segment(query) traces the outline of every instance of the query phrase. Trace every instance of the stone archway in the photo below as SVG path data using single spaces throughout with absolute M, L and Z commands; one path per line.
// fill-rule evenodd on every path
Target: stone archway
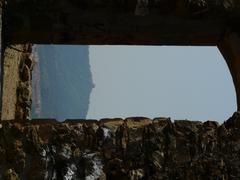
M 156 45 L 207 45 L 218 46 L 226 60 L 232 75 L 235 86 L 237 97 L 238 110 L 240 110 L 240 47 L 239 31 L 240 27 L 240 7 L 239 0 L 80 0 L 0 0 L 0 7 L 4 1 L 3 7 L 2 56 L 1 87 L 2 105 L 1 120 L 16 119 L 10 122 L 0 121 L 0 179 L 7 179 L 102 179 L 186 179 L 238 179 L 240 175 L 239 164 L 240 160 L 239 151 L 239 131 L 235 128 L 240 128 L 240 112 L 236 113 L 226 122 L 221 125 L 211 121 L 203 122 L 182 120 L 173 122 L 168 118 L 156 118 L 152 120 L 144 117 L 136 117 L 124 119 L 107 119 L 87 121 L 73 121 L 69 120 L 62 123 L 51 120 L 43 121 L 39 120 L 27 121 L 31 99 L 31 69 L 32 65 L 31 56 L 32 44 L 109 44 Z
M 240 108 L 240 73 L 238 72 L 240 67 L 239 31 L 240 23 L 240 16 L 239 14 L 240 6 L 238 1 L 200 0 L 181 0 L 143 1 L 139 0 L 119 1 L 97 1 L 93 0 L 83 1 L 54 0 L 50 1 L 18 0 L 20 1 L 8 1 L 3 6 L 3 43 L 3 64 L 14 59 L 28 59 L 31 49 L 27 48 L 29 43 L 36 44 L 86 44 L 95 45 L 100 44 L 123 45 L 186 45 L 209 46 L 218 46 L 226 61 L 234 81 L 237 97 L 238 111 Z M 12 84 L 6 88 L 7 83 L 4 83 L 4 77 L 7 77 L 6 72 L 3 66 L 3 79 L 2 94 L 3 100 L 2 104 L 17 104 L 18 98 L 9 103 L 8 99 L 4 100 L 6 89 L 12 89 Z M 20 85 L 15 83 L 14 91 L 18 90 Z M 10 119 L 16 117 L 13 112 Z M 31 102 L 29 98 L 24 104 Z
M 232 76 L 235 88 L 237 100 L 237 109 L 239 112 L 240 108 L 240 41 L 239 37 L 237 33 L 230 33 L 228 32 L 223 38 L 223 39 L 218 45 L 218 47 L 220 51 L 225 59 L 225 60 L 228 65 L 230 72 Z

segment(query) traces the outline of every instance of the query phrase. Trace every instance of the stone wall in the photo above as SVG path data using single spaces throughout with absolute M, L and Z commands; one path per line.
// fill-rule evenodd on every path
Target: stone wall
M 1 118 L 2 120 L 21 119 L 25 119 L 29 118 L 31 105 L 31 73 L 33 66 L 33 61 L 31 58 L 32 45 L 28 44 L 23 45 L 12 45 L 6 46 L 4 53 L 2 78 L 3 79 L 2 86 L 2 105 Z
M 240 123 L 240 113 L 236 112 L 230 119 L 221 125 L 216 122 L 209 121 L 203 122 L 182 120 L 173 122 L 168 118 L 157 118 L 153 120 L 141 117 L 123 119 L 104 119 L 99 121 L 93 120 L 67 120 L 61 124 L 55 120 L 9 121 L 2 121 L 0 125 L 0 179 L 7 180 L 13 180 L 17 179 L 26 180 L 48 180 L 52 179 L 63 180 L 76 180 L 80 179 L 92 180 L 96 179 L 103 180 L 138 180 L 142 179 L 161 180 L 173 179 L 186 180 L 214 179 L 223 180 L 236 180 L 240 178 Z
M 226 28 L 239 26 L 239 8 L 239 0 L 148 0 L 84 0 L 80 1 L 76 0 L 53 0 L 49 1 L 33 0 L 7 0 L 6 12 L 7 32 L 8 30 L 7 38 L 10 43 L 23 43 L 30 42 L 38 44 L 111 44 L 124 45 L 128 44 L 139 45 L 216 45 L 219 41 L 226 30 Z
M 139 117 L 124 119 L 104 119 L 100 121 L 68 120 L 62 123 L 52 120 L 28 120 L 31 103 L 31 73 L 33 62 L 30 57 L 32 45 L 19 43 L 30 42 L 34 43 L 38 42 L 101 44 L 105 43 L 116 44 L 135 44 L 218 45 L 229 62 L 236 88 L 239 95 L 239 63 L 240 51 L 238 47 L 239 41 L 235 42 L 239 32 L 239 1 L 187 1 L 191 6 L 186 15 L 182 14 L 175 16 L 181 8 L 186 9 L 185 1 L 179 1 L 180 7 L 172 1 L 151 1 L 153 4 L 147 15 L 135 11 L 137 1 L 132 4 L 133 1 L 110 1 L 59 1 L 29 1 L 21 0 L 19 1 L 8 1 L 7 26 L 4 36 L 7 42 L 16 42 L 16 44 L 4 44 L 2 83 L 2 120 L 16 119 L 18 120 L 0 121 L 0 179 L 7 180 L 30 180 L 55 179 L 59 180 L 80 179 L 134 180 L 147 179 L 155 180 L 167 179 L 194 180 L 205 179 L 236 180 L 240 179 L 240 113 L 236 112 L 230 119 L 221 125 L 211 121 L 201 122 L 184 120 L 171 122 L 169 118 L 157 118 L 153 120 L 147 118 Z M 208 9 L 192 6 L 190 2 L 207 2 Z M 232 29 L 238 33 L 234 36 L 231 35 Z M 213 7 L 210 2 L 216 2 Z M 217 2 L 221 2 L 219 7 Z

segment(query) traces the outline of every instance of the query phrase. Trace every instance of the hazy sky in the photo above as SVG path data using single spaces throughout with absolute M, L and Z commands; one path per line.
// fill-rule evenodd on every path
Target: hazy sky
M 150 46 L 90 46 L 90 61 L 95 87 L 92 92 L 90 102 L 90 106 L 87 118 L 121 117 L 123 118 L 131 116 L 163 117 L 170 117 L 174 119 L 209 120 L 215 120 L 222 122 L 232 115 L 236 108 L 236 96 L 231 76 L 226 64 L 218 49 L 214 47 L 180 47 Z

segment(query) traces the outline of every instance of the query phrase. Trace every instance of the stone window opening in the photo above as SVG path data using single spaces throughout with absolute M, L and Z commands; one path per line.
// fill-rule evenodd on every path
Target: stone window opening
M 234 91 L 231 78 L 229 75 L 228 70 L 220 53 L 212 47 L 199 48 L 199 51 L 203 53 L 198 55 L 198 47 L 177 47 L 123 46 L 81 46 L 37 45 L 39 53 L 35 53 L 40 64 L 36 64 L 38 70 L 33 71 L 34 81 L 40 81 L 37 83 L 33 82 L 33 98 L 34 110 L 32 118 L 47 118 L 56 119 L 62 121 L 66 119 L 98 119 L 114 117 L 124 118 L 136 116 L 142 116 L 150 118 L 154 118 L 159 116 L 170 117 L 174 119 L 209 120 L 225 121 L 235 110 L 230 110 L 228 107 L 235 103 L 233 97 L 230 98 L 230 93 L 216 96 L 213 89 L 217 92 L 216 86 L 221 89 L 226 87 L 220 87 L 221 82 L 221 78 L 216 76 L 216 72 L 221 76 L 228 77 L 227 87 L 231 86 L 231 91 Z M 213 99 L 208 99 L 204 102 L 205 97 L 202 97 L 202 93 L 206 94 L 208 87 Z M 221 118 L 218 112 L 218 108 L 223 109 L 228 109 L 228 112 Z M 103 85 L 97 79 L 97 88 L 94 83 L 96 77 L 101 77 Z M 215 115 L 203 105 L 204 103 L 211 109 L 215 112 Z M 225 103 L 231 103 L 225 108 L 219 108 Z M 143 58 L 137 55 L 138 51 L 142 53 Z M 179 61 L 170 59 L 178 57 Z M 69 92 L 64 88 L 69 86 Z M 148 105 L 142 104 L 141 99 Z M 178 53 L 174 56 L 169 55 L 169 54 Z M 108 56 L 109 52 L 113 52 L 112 55 Z M 199 89 L 195 88 L 191 88 L 198 85 Z M 153 73 L 158 71 L 166 73 Z M 69 79 L 64 81 L 64 76 Z M 192 98 L 197 100 L 187 101 Z M 190 55 L 182 55 L 187 53 L 188 51 Z M 196 68 L 195 72 L 190 68 Z M 122 96 L 121 100 L 116 97 Z M 208 53 L 209 57 L 203 54 Z M 60 96 L 55 94 L 63 93 Z M 162 53 L 168 51 L 172 53 Z M 72 74 L 76 74 L 76 79 Z M 128 78 L 123 75 L 128 74 Z M 75 91 L 71 89 L 77 87 Z M 85 105 L 80 103 L 85 101 Z M 152 83 L 145 80 L 149 79 Z M 40 68 L 42 62 L 42 71 Z M 93 75 L 92 72 L 98 72 Z M 201 73 L 203 78 L 199 77 Z M 207 84 L 203 81 L 209 81 Z M 170 89 L 167 92 L 166 87 Z M 82 94 L 83 97 L 77 97 Z M 215 67 L 211 71 L 211 67 Z M 147 91 L 145 87 L 149 87 Z M 159 89 L 154 91 L 151 89 Z M 70 97 L 75 95 L 75 98 Z M 84 99 L 84 96 L 89 97 Z M 139 108 L 142 106 L 146 108 Z M 86 55 L 82 56 L 81 53 Z M 207 105 L 209 103 L 213 105 Z

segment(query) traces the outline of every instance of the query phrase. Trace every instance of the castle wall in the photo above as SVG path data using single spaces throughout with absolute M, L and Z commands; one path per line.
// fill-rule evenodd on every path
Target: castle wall
M 2 105 L 1 120 L 9 120 L 17 118 L 20 119 L 25 119 L 29 118 L 31 105 L 31 77 L 32 77 L 31 73 L 33 66 L 33 62 L 30 57 L 31 53 L 31 45 L 27 44 L 22 45 L 12 45 L 6 46 L 3 57 L 3 66 L 2 79 L 3 77 L 2 86 Z

